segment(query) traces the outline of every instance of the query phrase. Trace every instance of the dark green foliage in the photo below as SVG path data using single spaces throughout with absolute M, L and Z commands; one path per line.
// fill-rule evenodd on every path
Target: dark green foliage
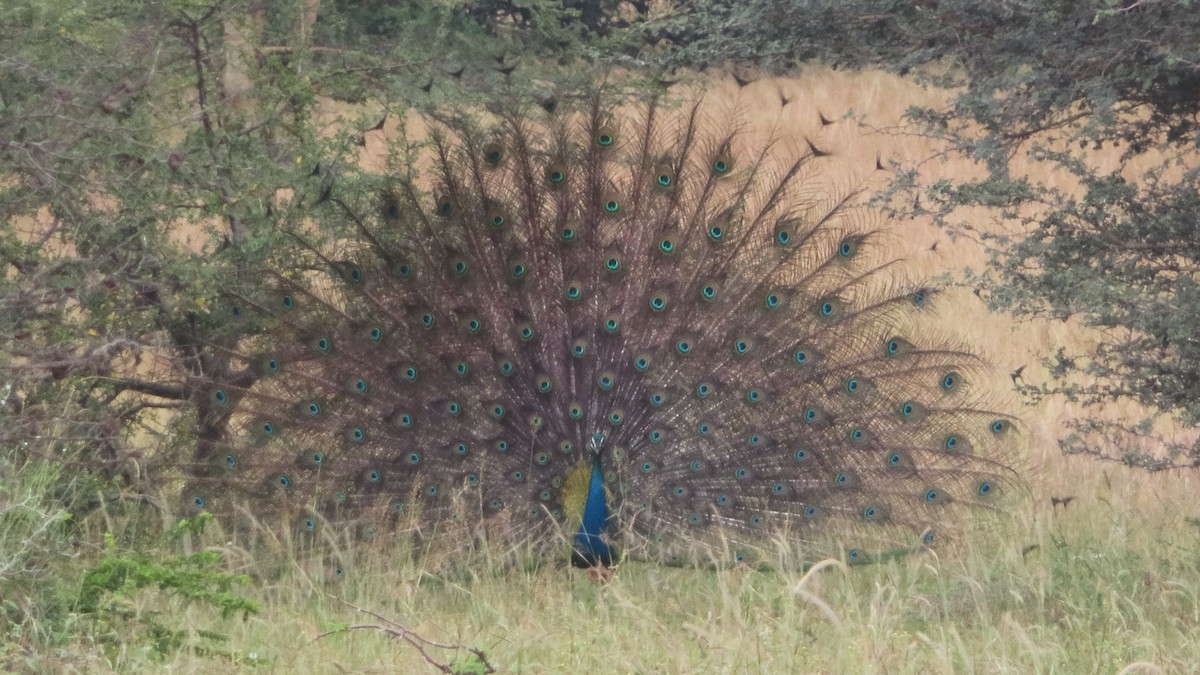
M 576 73 L 581 62 L 611 61 L 634 51 L 641 37 L 629 29 L 631 19 L 646 14 L 646 3 L 606 0 L 581 2 L 556 0 L 456 0 L 452 2 L 427 2 L 422 0 L 358 2 L 348 1 L 324 2 L 313 32 L 313 43 L 304 53 L 329 74 L 321 83 L 323 93 L 354 101 L 378 98 L 380 91 L 414 102 L 460 105 L 478 94 L 525 86 L 529 77 L 559 81 Z M 287 42 L 297 19 L 296 10 L 276 9 L 270 13 L 266 39 Z
M 179 649 L 221 659 L 245 659 L 222 649 L 228 637 L 217 631 L 194 627 L 194 620 L 182 620 L 175 614 L 193 606 L 220 613 L 221 619 L 245 618 L 258 612 L 258 605 L 240 592 L 251 582 L 248 576 L 225 572 L 226 563 L 216 551 L 189 552 L 191 540 L 201 534 L 208 516 L 181 521 L 164 536 L 156 536 L 149 552 L 118 543 L 116 535 L 104 534 L 103 554 L 91 562 L 81 559 L 79 543 L 68 548 L 67 539 L 80 525 L 68 514 L 45 514 L 36 500 L 43 480 L 27 466 L 16 474 L 24 483 L 0 481 L 0 543 L 3 547 L 0 570 L 0 626 L 4 627 L 4 652 L 34 654 L 43 648 L 85 643 L 96 647 L 110 658 L 128 658 L 128 650 L 144 651 L 155 660 L 171 659 Z M 143 603 L 144 595 L 161 593 L 158 603 Z M 45 551 L 46 541 L 57 550 Z
M 106 554 L 93 569 L 84 576 L 79 597 L 73 609 L 86 613 L 96 612 L 104 601 L 112 597 L 128 597 L 148 587 L 154 586 L 187 602 L 197 602 L 217 608 L 225 618 L 238 614 L 244 619 L 258 611 L 256 604 L 233 591 L 235 587 L 247 584 L 250 580 L 248 576 L 230 574 L 220 570 L 221 555 L 213 551 L 184 554 L 157 561 L 148 555 L 119 551 L 114 538 L 106 537 Z M 176 541 L 188 534 L 202 534 L 204 523 L 211 517 L 202 515 L 192 519 L 181 520 L 167 535 L 167 541 Z
M 134 611 L 130 602 L 149 588 L 157 588 L 171 598 L 181 600 L 181 608 L 196 603 L 218 611 L 226 619 L 238 615 L 243 619 L 258 612 L 258 605 L 235 590 L 249 583 L 250 577 L 223 572 L 220 554 L 213 551 L 172 555 L 137 553 L 120 550 L 111 536 L 106 536 L 106 554 L 83 578 L 78 597 L 70 609 L 89 621 L 97 641 L 110 650 L 126 649 L 139 643 L 145 643 L 157 658 L 169 658 L 179 649 L 189 649 L 211 656 L 225 656 L 217 646 L 227 639 L 219 633 L 203 630 L 197 631 L 195 643 L 185 628 L 166 611 Z M 182 521 L 168 534 L 168 541 L 201 532 L 206 516 Z

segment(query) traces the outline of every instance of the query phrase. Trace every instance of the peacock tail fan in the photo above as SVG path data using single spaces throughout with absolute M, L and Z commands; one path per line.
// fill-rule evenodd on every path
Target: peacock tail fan
M 562 98 L 554 110 L 504 101 L 485 113 L 429 116 L 428 136 L 416 152 L 406 145 L 369 210 L 334 198 L 354 227 L 334 245 L 304 245 L 304 263 L 265 271 L 254 291 L 239 290 L 236 312 L 255 326 L 227 355 L 240 377 L 205 380 L 199 465 L 182 497 L 187 508 L 248 515 L 301 536 L 331 528 L 343 546 L 402 535 L 455 548 L 481 541 L 518 543 L 589 566 L 628 556 L 669 562 L 699 558 L 732 560 L 797 546 L 809 560 L 831 555 L 864 562 L 957 539 L 1001 507 L 1001 495 L 1020 487 L 1013 417 L 999 409 L 988 365 L 937 323 L 935 290 L 914 279 L 892 247 L 886 222 L 857 202 L 855 190 L 831 190 L 821 176 L 833 157 L 801 139 L 746 133 L 743 115 L 695 97 L 680 105 L 594 92 Z

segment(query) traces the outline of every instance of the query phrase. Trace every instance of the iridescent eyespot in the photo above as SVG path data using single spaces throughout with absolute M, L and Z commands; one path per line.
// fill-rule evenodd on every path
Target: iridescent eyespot
M 946 391 L 953 391 L 959 384 L 958 374 L 954 372 L 951 372 L 944 375 L 941 381 L 941 387 Z

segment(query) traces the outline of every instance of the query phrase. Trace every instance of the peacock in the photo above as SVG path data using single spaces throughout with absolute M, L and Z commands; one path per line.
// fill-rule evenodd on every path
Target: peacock
M 1014 424 L 986 383 L 989 365 L 934 324 L 937 289 L 911 277 L 889 245 L 887 223 L 862 206 L 855 189 L 829 190 L 819 179 L 829 156 L 806 139 L 745 134 L 746 113 L 705 99 L 589 91 L 533 102 L 507 99 L 472 113 L 436 111 L 424 116 L 425 138 L 409 142 L 369 203 L 343 199 L 336 184 L 325 187 L 324 206 L 343 214 L 352 232 L 323 245 L 296 225 L 302 261 L 267 267 L 251 285 L 229 292 L 229 319 L 244 330 L 223 348 L 228 368 L 195 376 L 202 395 L 197 463 L 182 496 L 185 508 L 279 524 L 290 532 L 368 540 L 403 534 L 434 540 L 495 540 L 568 555 L 577 567 L 608 566 L 626 557 L 665 561 L 735 558 L 783 545 L 861 563 L 954 540 L 1016 487 Z

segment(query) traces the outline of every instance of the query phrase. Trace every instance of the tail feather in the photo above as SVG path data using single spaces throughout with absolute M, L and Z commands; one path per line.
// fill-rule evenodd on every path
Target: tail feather
M 303 532 L 328 524 L 374 535 L 406 529 L 427 533 L 456 521 L 553 548 L 574 537 L 577 558 L 599 560 L 610 541 L 635 554 L 669 560 L 696 546 L 715 551 L 784 542 L 832 541 L 852 560 L 931 543 L 996 507 L 1001 489 L 1017 486 L 1011 417 L 991 402 L 985 361 L 929 324 L 936 293 L 910 278 L 890 247 L 885 224 L 857 205 L 858 189 L 828 191 L 819 178 L 831 153 L 745 138 L 739 116 L 716 114 L 702 98 L 674 110 L 660 102 L 613 99 L 601 91 L 549 111 L 505 101 L 487 116 L 439 116 L 421 149 L 399 148 L 376 213 L 363 213 L 332 196 L 354 233 L 332 247 L 305 245 L 311 269 L 281 268 L 265 273 L 258 295 L 237 302 L 254 327 L 232 354 L 243 377 L 205 381 L 204 449 L 184 498 L 189 507 L 220 510 L 247 503 L 258 513 L 278 512 Z M 599 533 L 590 524 L 596 498 L 610 516 Z

